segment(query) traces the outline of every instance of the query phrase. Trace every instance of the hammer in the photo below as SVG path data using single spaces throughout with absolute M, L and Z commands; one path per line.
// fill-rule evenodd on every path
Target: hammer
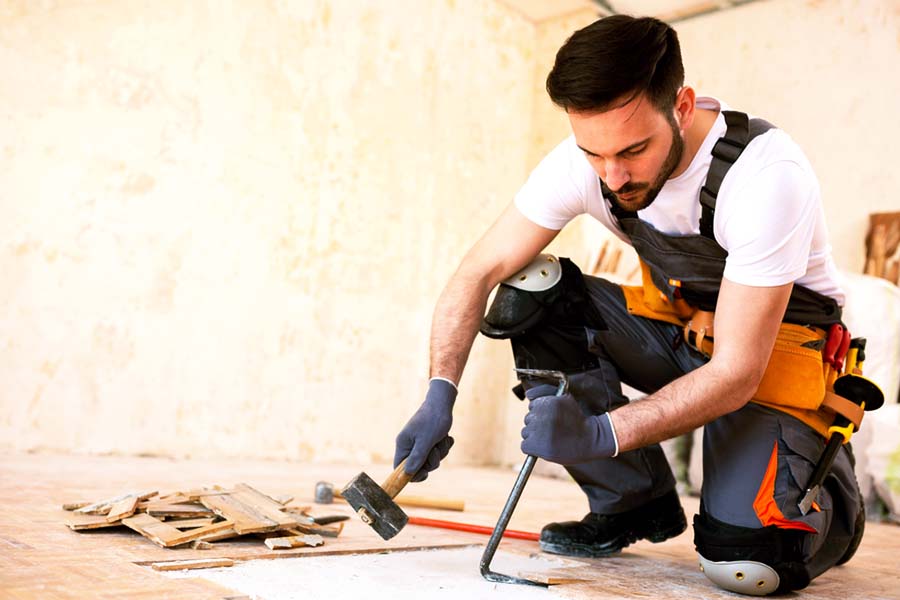
M 404 511 L 392 500 L 412 478 L 414 474 L 407 474 L 404 470 L 405 458 L 380 487 L 364 471 L 354 478 L 341 490 L 341 495 L 351 506 L 365 523 L 371 526 L 384 540 L 388 540 L 395 536 L 408 522 L 408 518 Z
M 461 499 L 457 499 L 426 496 L 417 496 L 402 494 L 397 496 L 393 499 L 395 503 L 401 506 L 406 506 L 437 509 L 452 511 L 465 511 L 465 502 Z M 326 481 L 318 481 L 315 487 L 314 498 L 315 503 L 320 504 L 330 504 L 336 500 L 342 500 L 340 491 L 334 489 L 334 485 Z

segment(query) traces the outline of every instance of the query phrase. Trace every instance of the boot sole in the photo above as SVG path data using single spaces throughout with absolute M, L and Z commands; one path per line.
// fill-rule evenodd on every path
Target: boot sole
M 686 519 L 682 512 L 679 522 L 675 523 L 664 529 L 651 529 L 643 531 L 629 531 L 615 539 L 602 544 L 553 543 L 540 540 L 539 545 L 540 549 L 549 553 L 576 557 L 591 558 L 602 558 L 618 553 L 627 546 L 641 539 L 646 539 L 653 543 L 659 543 L 683 533 L 687 527 Z

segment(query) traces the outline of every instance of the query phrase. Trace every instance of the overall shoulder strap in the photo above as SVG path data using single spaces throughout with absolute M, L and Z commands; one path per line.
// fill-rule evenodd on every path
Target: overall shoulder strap
M 770 123 L 762 119 L 754 119 L 750 120 L 746 114 L 738 111 L 722 111 L 727 127 L 726 134 L 717 141 L 712 151 L 712 159 L 705 184 L 700 190 L 700 202 L 702 206 L 702 212 L 700 222 L 700 232 L 703 236 L 714 240 L 713 225 L 713 219 L 716 202 L 720 187 L 729 169 L 737 160 L 749 142 L 757 136 L 775 127 Z

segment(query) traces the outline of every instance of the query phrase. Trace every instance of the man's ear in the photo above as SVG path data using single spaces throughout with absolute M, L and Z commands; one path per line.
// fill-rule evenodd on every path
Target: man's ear
M 690 127 L 693 122 L 696 106 L 696 92 L 689 86 L 684 86 L 679 89 L 676 95 L 674 110 L 675 119 L 679 126 L 681 133 L 684 134 Z

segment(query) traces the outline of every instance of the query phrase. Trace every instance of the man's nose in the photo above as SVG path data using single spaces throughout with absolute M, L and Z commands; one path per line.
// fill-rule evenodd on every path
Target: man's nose
M 612 191 L 617 191 L 624 185 L 630 181 L 630 175 L 627 170 L 621 162 L 615 161 L 607 160 L 605 165 L 606 171 L 605 183 Z

